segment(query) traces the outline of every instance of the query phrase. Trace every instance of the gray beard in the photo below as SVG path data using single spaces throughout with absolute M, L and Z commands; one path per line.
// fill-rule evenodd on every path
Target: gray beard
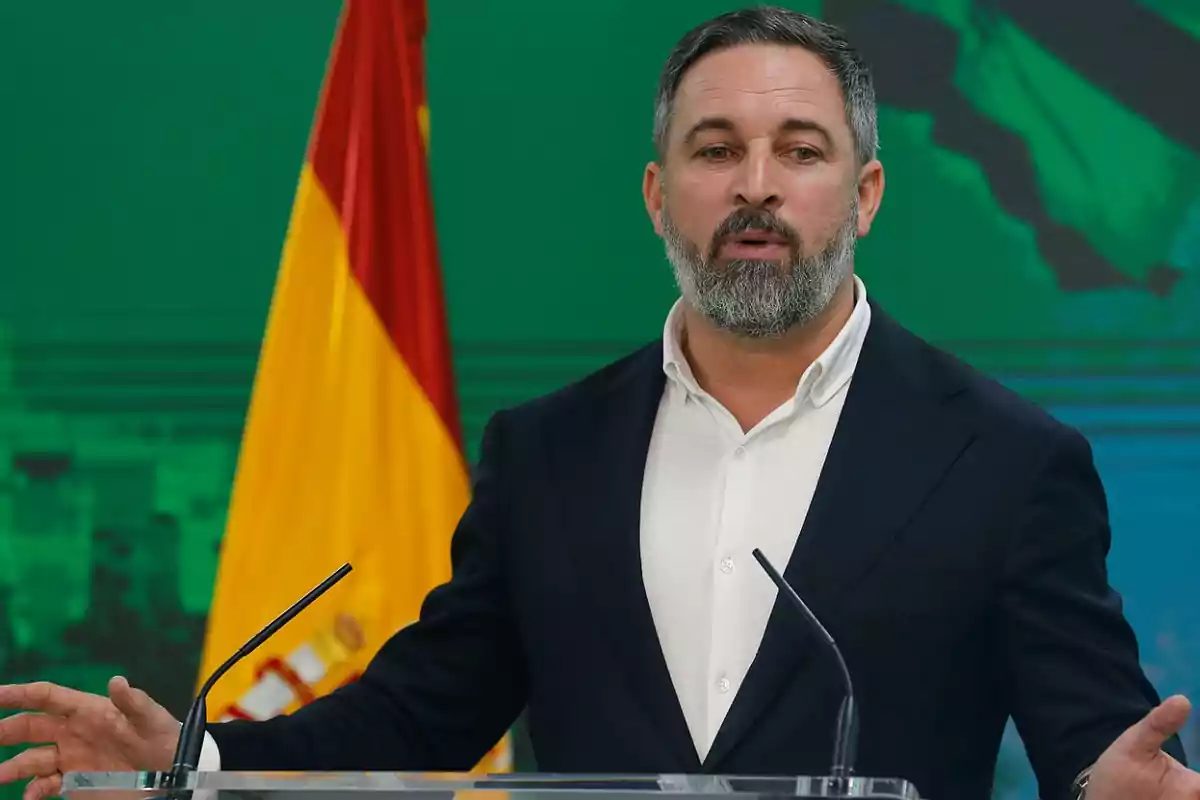
M 837 290 L 852 273 L 857 233 L 858 202 L 857 196 L 845 223 L 823 250 L 812 256 L 796 255 L 787 263 L 764 260 L 733 260 L 722 266 L 713 263 L 678 231 L 664 203 L 662 221 L 666 252 L 683 298 L 716 327 L 746 338 L 777 338 L 793 328 L 813 321 L 827 308 Z

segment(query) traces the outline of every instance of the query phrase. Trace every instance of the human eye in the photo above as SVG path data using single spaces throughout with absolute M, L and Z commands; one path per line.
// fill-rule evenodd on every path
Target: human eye
M 803 164 L 812 163 L 822 158 L 821 152 L 817 149 L 809 145 L 798 145 L 788 149 L 787 156 L 792 160 L 798 163 Z
M 706 161 L 719 163 L 730 160 L 735 156 L 733 149 L 726 145 L 718 144 L 714 144 L 705 146 L 699 149 L 696 154 L 698 158 Z

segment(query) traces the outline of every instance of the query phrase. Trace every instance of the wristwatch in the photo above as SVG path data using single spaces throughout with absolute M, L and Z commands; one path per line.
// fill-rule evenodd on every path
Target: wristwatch
M 1072 784 L 1070 795 L 1071 800 L 1086 800 L 1087 788 L 1092 769 L 1090 765 L 1082 771 L 1075 779 Z

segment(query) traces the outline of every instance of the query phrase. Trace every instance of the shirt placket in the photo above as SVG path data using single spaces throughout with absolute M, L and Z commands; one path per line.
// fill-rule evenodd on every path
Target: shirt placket
M 745 531 L 752 505 L 752 490 L 754 474 L 753 443 L 743 439 L 734 445 L 726 458 L 724 495 L 711 562 L 713 584 L 712 599 L 712 625 L 710 643 L 708 678 L 708 728 L 710 741 L 720 726 L 736 694 L 739 680 L 739 631 L 743 622 L 739 618 L 738 581 L 736 574 L 745 566 L 737 562 L 744 550 Z

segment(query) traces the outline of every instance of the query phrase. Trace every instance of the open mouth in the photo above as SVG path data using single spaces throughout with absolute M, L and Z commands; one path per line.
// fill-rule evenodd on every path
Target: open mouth
M 786 237 L 776 233 L 759 229 L 751 229 L 731 236 L 726 239 L 721 249 L 729 257 L 754 257 L 758 255 L 774 257 L 778 257 L 790 250 L 790 243 Z
M 787 240 L 783 237 L 776 234 L 763 231 L 749 231 L 733 237 L 733 241 L 739 244 L 751 246 L 783 245 L 787 245 Z

